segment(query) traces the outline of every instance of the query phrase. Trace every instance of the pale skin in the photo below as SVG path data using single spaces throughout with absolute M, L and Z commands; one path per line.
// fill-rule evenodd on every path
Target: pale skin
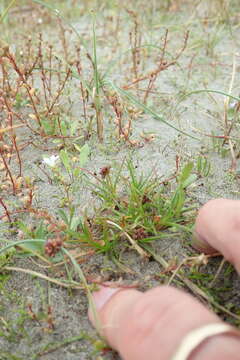
M 123 360 L 170 360 L 184 336 L 192 330 L 208 324 L 222 322 L 216 315 L 191 296 L 173 287 L 167 286 L 156 287 L 144 293 L 133 289 L 111 288 L 102 286 L 100 291 L 94 293 L 94 297 L 101 323 L 102 334 L 112 348 L 116 349 Z M 240 271 L 240 201 L 235 200 L 217 199 L 209 202 L 201 208 L 197 216 L 195 230 L 204 248 L 206 243 L 211 246 L 210 250 L 218 251 L 229 261 L 233 264 L 238 272 Z M 230 334 L 222 334 L 211 338 L 203 342 L 186 360 L 240 360 L 240 337 Z M 90 313 L 90 320 L 94 323 L 92 314 Z

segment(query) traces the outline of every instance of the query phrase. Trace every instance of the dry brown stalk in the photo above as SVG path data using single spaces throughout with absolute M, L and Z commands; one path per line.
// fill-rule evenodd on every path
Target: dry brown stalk
M 4 209 L 5 211 L 4 217 L 6 216 L 10 224 L 11 222 L 12 224 L 12 220 L 9 212 L 7 207 L 2 198 L 0 198 L 0 203 Z
M 9 102 L 7 101 L 5 97 L 3 98 L 4 102 L 7 109 L 8 115 L 9 128 L 12 130 L 10 130 L 11 138 L 12 142 L 17 155 L 17 157 L 19 165 L 19 172 L 18 176 L 21 177 L 22 175 L 22 164 L 19 150 L 17 144 L 16 139 L 16 135 L 13 129 L 14 129 L 13 124 L 13 113 L 10 106 Z
M 155 82 L 158 76 L 161 72 L 166 70 L 171 66 L 175 65 L 186 48 L 189 35 L 189 31 L 185 33 L 183 45 L 175 56 L 173 60 L 169 61 L 169 62 L 165 60 L 166 49 L 167 45 L 168 34 L 168 30 L 166 30 L 166 31 L 163 42 L 163 46 L 159 63 L 156 68 L 156 69 L 140 77 L 135 77 L 130 84 L 123 86 L 123 89 L 127 90 L 131 88 L 137 84 L 142 81 L 149 80 L 149 81 L 146 92 L 144 98 L 144 103 L 146 103 L 148 97 L 150 92 L 151 92 Z

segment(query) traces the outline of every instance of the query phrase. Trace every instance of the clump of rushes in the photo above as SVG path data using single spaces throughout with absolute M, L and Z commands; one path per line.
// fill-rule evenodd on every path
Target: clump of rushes
M 187 200 L 187 189 L 198 177 L 197 172 L 193 168 L 193 163 L 186 164 L 181 171 L 177 170 L 170 178 L 162 181 L 150 174 L 146 176 L 137 174 L 136 169 L 131 161 L 127 161 L 125 169 L 123 162 L 118 172 L 114 174 L 111 167 L 106 166 L 99 171 L 99 176 L 93 174 L 95 181 L 91 180 L 89 184 L 95 194 L 101 201 L 101 205 L 92 217 L 77 214 L 78 210 L 72 207 L 66 211 L 61 208 L 58 212 L 58 220 L 44 211 L 37 210 L 29 206 L 26 210 L 33 218 L 43 220 L 33 231 L 22 222 L 18 222 L 18 226 L 23 234 L 23 238 L 42 239 L 46 245 L 40 244 L 39 249 L 35 249 L 41 256 L 54 257 L 61 249 L 63 245 L 75 251 L 88 248 L 105 253 L 114 254 L 118 245 L 128 246 L 128 242 L 140 255 L 145 254 L 140 245 L 156 240 L 169 237 L 170 233 L 177 235 L 179 231 L 191 233 L 192 224 L 191 217 L 186 215 L 195 208 Z
M 169 179 L 176 180 L 175 186 L 170 180 L 160 181 L 151 174 L 147 176 L 142 175 L 138 176 L 135 168 L 131 161 L 127 161 L 127 175 L 123 176 L 120 169 L 118 173 L 114 175 L 109 167 L 105 170 L 101 169 L 100 174 L 103 179 L 94 184 L 94 193 L 101 199 L 102 204 L 95 217 L 86 220 L 82 225 L 82 232 L 84 235 L 84 241 L 101 251 L 112 251 L 122 239 L 126 239 L 130 241 L 131 245 L 144 243 L 169 236 L 169 232 L 176 232 L 180 230 L 191 232 L 191 223 L 186 214 L 194 208 L 186 204 L 187 202 L 186 195 L 187 187 L 197 179 L 197 175 L 193 171 L 193 164 L 190 163 L 185 166 L 180 173 L 177 173 Z M 176 188 L 169 194 L 169 185 Z

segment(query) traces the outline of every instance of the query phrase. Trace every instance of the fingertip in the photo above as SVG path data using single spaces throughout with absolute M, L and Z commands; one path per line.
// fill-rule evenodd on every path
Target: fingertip
M 89 314 L 89 319 L 94 327 L 98 330 L 99 334 L 104 337 L 107 342 L 110 346 L 116 350 L 119 350 L 119 332 L 123 331 L 124 333 L 126 327 L 128 324 L 123 323 L 128 317 L 130 312 L 138 298 L 144 295 L 136 289 L 116 288 L 110 287 L 114 285 L 111 284 L 107 286 L 100 286 L 99 291 L 93 292 L 93 306 L 95 306 L 95 315 L 94 312 L 94 308 L 89 307 L 88 316 Z
M 240 273 L 240 264 L 239 260 L 240 252 L 240 243 L 239 239 L 240 229 L 240 201 L 237 200 L 219 198 L 208 201 L 199 211 L 196 220 L 195 227 L 195 231 L 192 242 L 192 246 L 198 250 L 205 253 L 210 254 L 217 252 L 221 253 L 226 259 L 234 265 L 238 273 Z
M 123 289 L 118 287 L 117 288 L 113 288 L 108 286 L 101 285 L 98 291 L 94 291 L 92 295 L 93 295 L 94 302 L 96 307 L 99 312 L 103 306 L 107 303 L 114 294 Z
M 191 244 L 193 248 L 202 253 L 211 255 L 217 253 L 217 250 L 211 246 L 207 240 L 200 234 L 198 233 L 196 229 L 195 229 L 193 233 L 192 238 Z
M 100 285 L 98 290 L 93 292 L 92 295 L 93 301 L 93 305 L 99 314 L 107 302 L 113 297 L 114 293 L 115 294 L 121 290 L 123 289 L 118 287 L 114 288 L 109 286 Z M 89 319 L 94 326 L 95 326 L 95 323 L 93 313 L 93 308 L 92 310 L 90 306 L 88 312 Z

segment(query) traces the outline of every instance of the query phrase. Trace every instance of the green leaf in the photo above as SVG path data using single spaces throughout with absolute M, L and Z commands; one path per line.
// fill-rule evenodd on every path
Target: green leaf
M 183 192 L 182 188 L 178 188 L 180 189 L 177 189 L 171 201 L 170 207 L 170 211 L 172 211 L 173 212 L 175 216 L 179 216 L 181 212 L 183 205 L 184 205 L 185 197 L 184 190 Z
M 61 121 L 61 131 L 63 136 L 67 136 L 67 125 L 65 121 Z
M 74 216 L 71 222 L 71 230 L 76 231 L 78 226 L 78 225 L 82 223 L 81 217 L 77 216 Z
M 22 244 L 18 246 L 20 247 L 25 251 L 36 254 L 38 253 L 43 254 L 44 250 L 44 244 L 42 243 L 31 241 L 33 242 L 27 242 L 23 244 Z
M 197 175 L 195 174 L 191 174 L 182 184 L 182 188 L 184 189 L 191 185 L 193 183 L 197 180 Z
M 86 166 L 84 165 L 87 163 L 89 156 L 90 152 L 90 148 L 89 148 L 88 144 L 85 144 L 80 150 L 80 167 Z
M 81 149 L 77 144 L 73 143 L 73 145 L 77 151 L 81 152 Z
M 63 149 L 62 151 L 61 149 L 59 156 L 60 154 L 60 158 L 66 170 L 69 172 L 71 171 L 71 168 L 69 156 L 67 150 Z
M 38 249 L 42 248 L 40 243 L 44 244 L 47 241 L 44 239 L 30 239 L 20 240 L 13 242 L 12 241 L 7 239 L 1 238 L 0 241 L 3 241 L 8 243 L 9 244 L 5 246 L 0 248 L 0 254 L 5 252 L 6 251 L 10 248 L 14 247 L 15 246 L 20 246 L 22 247 L 23 245 L 27 247 L 29 249 L 31 249 L 31 245 L 29 245 L 33 243 L 36 244 Z M 42 247 L 43 249 L 43 244 Z M 32 248 L 33 250 L 33 247 Z
M 191 163 L 187 163 L 184 167 L 178 179 L 179 183 L 181 184 L 185 182 L 186 180 L 190 175 L 192 171 L 194 165 L 193 162 L 189 162 Z
M 47 234 L 47 230 L 43 222 L 43 220 L 33 233 L 34 234 L 34 238 L 44 238 Z
M 69 225 L 69 219 L 64 210 L 60 209 L 58 212 L 59 215 L 64 222 L 65 224 Z
M 78 121 L 73 121 L 72 123 L 71 121 L 70 128 L 70 135 L 72 136 L 76 134 L 76 130 L 77 130 L 79 124 Z
M 18 228 L 23 232 L 29 236 L 31 235 L 31 232 L 27 226 L 27 225 L 20 221 L 18 221 L 17 224 Z
M 175 216 L 180 216 L 185 200 L 185 195 L 183 191 L 178 191 L 177 194 L 175 206 Z
M 74 178 L 78 177 L 81 171 L 79 168 L 75 168 L 73 171 L 73 177 L 76 177 Z
M 41 124 L 46 134 L 51 135 L 55 134 L 54 133 L 54 128 L 53 124 L 50 123 L 49 120 L 45 119 L 41 119 Z

